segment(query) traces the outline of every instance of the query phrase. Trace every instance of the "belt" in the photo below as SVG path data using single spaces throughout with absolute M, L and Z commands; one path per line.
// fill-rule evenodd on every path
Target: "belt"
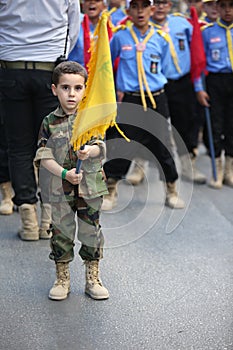
M 53 71 L 54 67 L 55 67 L 55 63 L 51 62 L 44 62 L 26 61 L 6 61 L 0 60 L 0 64 L 1 68 L 6 69 L 15 69 L 34 70 L 38 70 Z
M 137 92 L 125 92 L 125 94 L 133 96 L 141 96 L 141 95 L 140 91 L 135 91 Z M 163 93 L 164 93 L 164 89 L 159 90 L 154 92 L 151 92 L 152 96 L 158 96 Z M 149 97 L 147 93 L 145 93 L 145 97 Z

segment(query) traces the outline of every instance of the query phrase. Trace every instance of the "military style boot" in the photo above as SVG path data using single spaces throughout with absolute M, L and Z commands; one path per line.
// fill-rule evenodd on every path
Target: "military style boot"
M 101 209 L 104 211 L 112 210 L 117 204 L 117 196 L 118 198 L 117 189 L 117 182 L 119 181 L 113 178 L 108 178 L 107 183 L 109 194 L 104 196 L 103 199 L 103 201 Z
M 12 199 L 13 191 L 11 186 L 11 182 L 0 183 L 0 188 L 2 195 L 2 200 L 0 204 L 0 214 L 5 215 L 9 215 L 13 213 L 14 203 L 13 205 Z
M 109 298 L 109 293 L 107 289 L 103 286 L 101 281 L 99 277 L 99 262 L 98 260 L 94 260 L 88 261 L 90 260 L 85 260 L 84 264 L 86 265 L 86 280 L 85 293 L 89 295 L 92 299 L 100 300 Z
M 53 234 L 49 231 L 51 222 L 51 205 L 46 203 L 41 203 L 41 221 L 39 231 L 39 238 L 42 239 L 50 239 L 52 235 Z
M 185 206 L 185 204 L 183 200 L 179 197 L 177 192 L 176 189 L 176 183 L 174 182 L 172 183 L 166 183 L 166 196 L 165 205 L 173 209 L 183 209 Z
M 50 290 L 49 294 L 49 298 L 53 300 L 65 300 L 70 292 L 70 280 L 69 263 L 67 262 L 57 262 L 56 265 L 56 279 L 53 286 Z
M 211 179 L 209 183 L 209 186 L 212 188 L 217 189 L 221 189 L 223 184 L 223 166 L 221 157 L 217 158 L 215 158 L 216 170 L 217 179 L 215 182 L 214 178 Z
M 233 187 L 233 157 L 227 156 L 225 158 L 225 165 L 224 178 L 223 183 L 228 186 Z
M 197 184 L 204 184 L 206 183 L 206 179 L 205 175 L 200 172 L 196 167 L 196 156 L 190 153 L 191 154 L 186 154 L 181 156 L 180 158 L 182 171 L 182 177 L 187 180 L 190 181 L 192 181 Z M 191 159 L 191 163 L 190 161 Z
M 22 240 L 30 241 L 34 241 L 39 239 L 39 229 L 37 215 L 37 211 L 36 204 L 26 204 L 26 203 L 19 206 L 19 212 L 21 217 L 22 223 L 22 229 L 19 230 L 19 235 Z
M 135 186 L 140 184 L 144 179 L 148 163 L 149 162 L 139 158 L 135 158 L 134 162 L 132 164 L 132 168 L 130 167 L 129 171 L 126 177 L 126 180 L 130 183 Z

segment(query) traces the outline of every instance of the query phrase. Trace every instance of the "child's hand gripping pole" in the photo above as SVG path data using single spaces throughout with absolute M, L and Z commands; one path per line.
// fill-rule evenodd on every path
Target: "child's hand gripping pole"
M 76 166 L 76 173 L 78 174 L 80 172 L 82 161 L 81 159 L 78 159 Z M 85 146 L 84 145 L 80 147 L 80 150 L 84 150 Z

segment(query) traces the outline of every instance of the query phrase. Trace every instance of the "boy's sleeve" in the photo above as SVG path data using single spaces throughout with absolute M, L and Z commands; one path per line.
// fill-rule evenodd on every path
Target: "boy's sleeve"
M 100 155 L 97 157 L 101 160 L 105 159 L 106 157 L 106 147 L 105 143 L 102 139 L 92 138 L 94 139 L 90 140 L 89 145 L 98 145 L 98 146 L 100 150 Z
M 112 62 L 113 66 L 116 59 L 120 54 L 120 51 L 119 46 L 120 48 L 118 37 L 118 33 L 120 32 L 117 32 L 112 38 L 110 42 L 110 47 Z
M 40 166 L 40 161 L 43 159 L 55 159 L 51 148 L 46 146 L 51 135 L 49 129 L 48 121 L 47 118 L 45 118 L 42 124 L 39 134 L 38 142 L 37 147 L 38 147 L 35 158 L 34 157 L 34 162 L 37 168 L 38 167 Z

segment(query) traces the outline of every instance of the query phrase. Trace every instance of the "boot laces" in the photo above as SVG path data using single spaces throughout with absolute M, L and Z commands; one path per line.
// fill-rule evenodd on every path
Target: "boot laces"
M 69 275 L 68 266 L 67 268 L 66 264 L 61 264 L 61 262 L 57 268 L 57 278 L 55 284 L 56 286 L 59 285 L 65 286 L 66 283 L 69 279 Z
M 88 261 L 84 264 L 86 264 L 87 270 L 87 276 L 89 280 L 93 285 L 96 284 L 102 285 L 101 281 L 99 277 L 98 261 Z

